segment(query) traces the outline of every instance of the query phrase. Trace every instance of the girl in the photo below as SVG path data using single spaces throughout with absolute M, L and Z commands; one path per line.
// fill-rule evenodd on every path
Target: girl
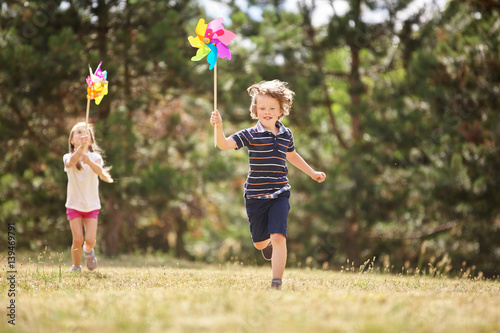
M 94 248 L 96 242 L 97 220 L 100 208 L 101 208 L 98 190 L 99 181 L 98 177 L 107 182 L 112 184 L 113 180 L 109 173 L 109 167 L 104 167 L 104 161 L 100 154 L 101 150 L 95 142 L 92 128 L 89 124 L 88 133 L 85 132 L 86 124 L 82 122 L 76 124 L 72 129 L 69 136 L 69 153 L 64 155 L 63 159 L 64 165 L 64 170 L 68 176 L 66 209 L 67 217 L 69 221 L 73 239 L 72 246 L 72 255 L 73 265 L 70 271 L 75 272 L 81 271 L 82 244 L 86 261 L 86 265 L 89 270 L 95 269 L 97 265 L 97 260 L 95 255 Z M 84 238 L 83 227 L 85 230 L 85 243 Z

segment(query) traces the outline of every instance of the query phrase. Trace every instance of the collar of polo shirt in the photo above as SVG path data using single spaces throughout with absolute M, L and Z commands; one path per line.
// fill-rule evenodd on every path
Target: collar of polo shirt
M 284 125 L 279 121 L 277 121 L 276 124 L 279 129 L 277 136 L 281 134 L 285 133 L 286 129 Z M 271 132 L 264 128 L 260 121 L 258 121 L 256 126 L 257 132 L 263 133 L 264 132 Z

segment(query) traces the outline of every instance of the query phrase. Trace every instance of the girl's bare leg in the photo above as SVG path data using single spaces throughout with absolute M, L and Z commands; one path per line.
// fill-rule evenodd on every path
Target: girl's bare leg
M 85 249 L 83 249 L 87 252 L 91 252 L 94 247 L 96 243 L 97 224 L 97 219 L 94 219 L 90 218 L 88 219 L 84 219 L 83 224 L 84 222 L 85 232 Z
M 81 217 L 78 217 L 69 221 L 72 234 L 72 245 L 71 249 L 73 264 L 75 266 L 81 266 L 82 249 L 83 241 L 83 222 Z

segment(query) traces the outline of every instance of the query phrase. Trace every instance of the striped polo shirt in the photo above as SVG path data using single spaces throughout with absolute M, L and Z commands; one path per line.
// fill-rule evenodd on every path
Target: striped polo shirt
M 231 136 L 238 146 L 234 149 L 239 149 L 244 146 L 248 147 L 249 163 L 250 170 L 245 185 L 244 184 L 246 198 L 256 198 L 260 199 L 275 198 L 278 194 L 290 189 L 287 176 L 288 172 L 286 164 L 286 152 L 292 152 L 295 150 L 292 132 L 279 121 L 275 124 L 279 129 L 277 136 L 265 129 L 263 125 L 259 122 L 254 127 L 242 130 Z

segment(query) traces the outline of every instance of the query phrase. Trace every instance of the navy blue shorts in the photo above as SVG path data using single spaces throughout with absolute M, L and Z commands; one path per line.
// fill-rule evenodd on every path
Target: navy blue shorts
M 277 199 L 249 199 L 245 198 L 245 204 L 250 227 L 251 236 L 254 243 L 264 241 L 270 238 L 270 234 L 277 233 L 283 234 L 286 238 L 288 212 L 289 212 L 290 207 L 289 203 L 290 191 L 285 191 L 279 195 Z

